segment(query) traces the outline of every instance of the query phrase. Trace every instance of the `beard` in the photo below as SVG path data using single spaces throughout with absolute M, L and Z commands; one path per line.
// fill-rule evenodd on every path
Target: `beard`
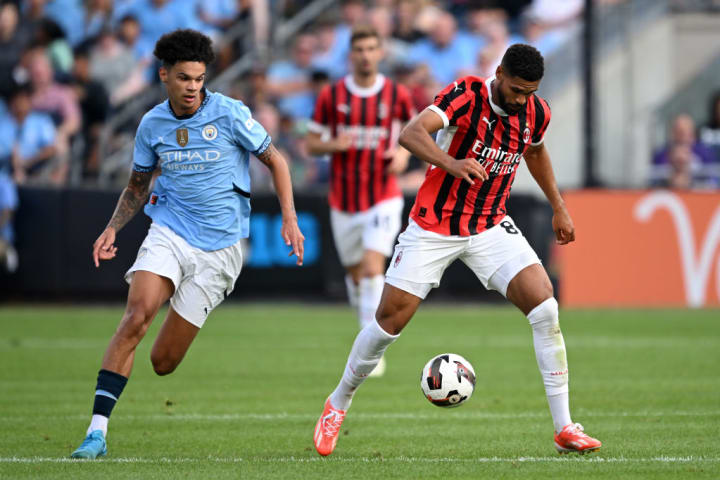
M 506 99 L 500 88 L 498 88 L 498 103 L 501 108 L 507 113 L 511 115 L 515 115 L 521 111 L 523 106 L 516 104 L 509 104 Z

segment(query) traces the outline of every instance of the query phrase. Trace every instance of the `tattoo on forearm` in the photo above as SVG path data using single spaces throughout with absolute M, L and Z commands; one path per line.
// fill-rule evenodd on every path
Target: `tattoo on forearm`
M 270 143 L 266 150 L 257 157 L 258 159 L 267 165 L 269 165 L 269 162 L 271 158 L 275 155 L 279 154 L 278 150 L 276 149 L 272 143 Z
M 133 171 L 127 187 L 123 191 L 117 205 L 112 217 L 107 225 L 118 231 L 126 225 L 142 207 L 146 201 L 150 183 L 152 176 L 152 172 L 141 172 Z

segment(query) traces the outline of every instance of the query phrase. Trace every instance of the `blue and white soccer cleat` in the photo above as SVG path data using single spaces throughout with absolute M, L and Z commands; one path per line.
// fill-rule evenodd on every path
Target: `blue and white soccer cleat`
M 106 455 L 107 451 L 106 441 L 102 430 L 94 430 L 86 436 L 82 444 L 71 454 L 71 458 L 80 459 L 94 459 Z

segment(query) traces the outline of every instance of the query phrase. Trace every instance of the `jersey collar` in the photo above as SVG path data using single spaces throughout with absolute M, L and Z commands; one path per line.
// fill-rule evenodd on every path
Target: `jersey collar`
M 371 97 L 380 92 L 385 82 L 385 78 L 383 74 L 377 74 L 375 83 L 370 87 L 361 87 L 356 84 L 351 74 L 348 74 L 344 79 L 347 89 L 354 95 L 360 97 Z
M 508 114 L 498 105 L 493 101 L 492 89 L 491 87 L 492 81 L 494 81 L 496 77 L 493 75 L 485 80 L 485 84 L 488 91 L 488 100 L 491 107 L 496 114 L 502 116 L 508 116 Z
M 202 111 L 208 102 L 210 97 L 213 94 L 203 86 L 202 91 L 204 98 L 200 106 L 195 112 L 191 114 L 182 115 L 178 115 L 173 111 L 169 98 L 167 101 L 168 109 L 175 119 L 180 120 L 184 120 L 189 119 Z

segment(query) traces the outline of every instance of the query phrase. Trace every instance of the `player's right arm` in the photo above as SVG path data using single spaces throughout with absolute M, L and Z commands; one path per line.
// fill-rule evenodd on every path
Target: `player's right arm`
M 115 257 L 118 248 L 114 246 L 115 237 L 118 231 L 122 228 L 133 218 L 146 202 L 153 174 L 152 172 L 141 172 L 133 170 L 128 185 L 123 191 L 120 197 L 113 214 L 105 229 L 94 243 L 93 248 L 93 258 L 96 267 L 99 267 L 99 260 L 109 260 Z
M 322 134 L 314 131 L 309 131 L 306 138 L 308 150 L 312 155 L 321 155 L 331 153 L 348 151 L 352 144 L 352 139 L 349 135 L 341 134 L 335 137 L 324 139 Z
M 133 169 L 127 186 L 122 193 L 111 218 L 106 227 L 93 245 L 93 259 L 96 267 L 99 267 L 99 260 L 109 260 L 115 257 L 117 249 L 114 245 L 116 235 L 119 230 L 125 226 L 146 203 L 154 172 L 158 165 L 158 158 L 150 143 L 150 127 L 148 127 L 148 114 L 143 118 L 137 130 L 135 140 L 133 155 Z
M 346 134 L 339 134 L 333 138 L 330 134 L 330 113 L 336 107 L 332 105 L 331 94 L 331 87 L 325 86 L 318 96 L 312 118 L 308 125 L 308 133 L 306 137 L 307 147 L 310 154 L 315 155 L 321 155 L 347 151 L 352 145 L 352 137 Z
M 488 174 L 478 161 L 474 158 L 456 159 L 444 152 L 436 143 L 431 135 L 444 127 L 443 119 L 433 110 L 427 108 L 408 123 L 402 131 L 399 138 L 399 143 L 419 159 L 442 169 L 446 171 L 455 177 L 462 178 L 471 184 L 476 183 L 474 177 L 482 182 L 488 179 Z

